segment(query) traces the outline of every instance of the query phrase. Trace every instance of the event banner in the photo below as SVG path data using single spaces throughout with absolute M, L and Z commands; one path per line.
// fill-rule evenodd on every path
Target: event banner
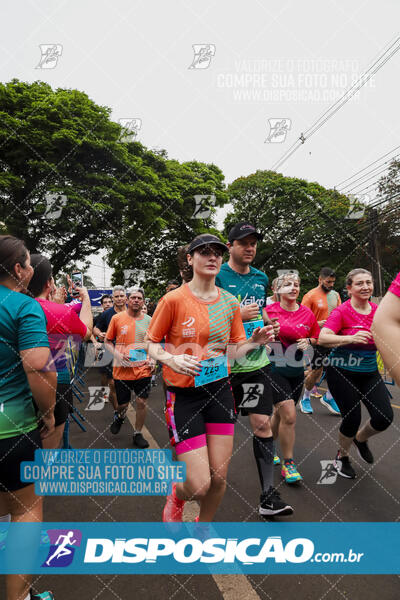
M 100 523 L 54 523 L 0 523 L 0 573 L 65 574 L 305 574 L 400 574 L 400 552 L 399 547 L 400 523 L 147 523 L 124 522 Z

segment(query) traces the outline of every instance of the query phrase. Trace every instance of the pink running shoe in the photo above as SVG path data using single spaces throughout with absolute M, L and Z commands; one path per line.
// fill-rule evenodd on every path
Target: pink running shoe
M 183 518 L 183 512 L 185 501 L 183 500 L 179 500 L 176 496 L 176 485 L 175 482 L 172 486 L 172 493 L 166 497 L 166 503 L 163 510 L 162 517 L 162 522 L 182 522 Z

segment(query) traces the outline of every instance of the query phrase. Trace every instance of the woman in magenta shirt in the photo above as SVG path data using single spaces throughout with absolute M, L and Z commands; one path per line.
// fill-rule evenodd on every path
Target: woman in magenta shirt
M 316 318 L 310 309 L 296 302 L 300 291 L 300 278 L 294 274 L 287 274 L 277 278 L 276 291 L 280 301 L 267 306 L 265 310 L 270 319 L 277 318 L 280 326 L 279 339 L 280 347 L 274 346 L 274 353 L 270 358 L 272 365 L 272 377 L 274 412 L 271 423 L 274 438 L 279 437 L 283 458 L 281 472 L 287 483 L 295 483 L 302 480 L 293 459 L 293 452 L 295 439 L 296 405 L 300 397 L 304 381 L 304 351 L 308 349 L 315 344 L 319 335 L 319 328 Z
M 361 458 L 368 463 L 373 463 L 374 459 L 367 442 L 370 437 L 385 430 L 393 421 L 393 412 L 386 387 L 378 371 L 376 356 L 376 348 L 371 328 L 377 305 L 368 300 L 373 292 L 373 281 L 371 273 L 364 269 L 354 269 L 347 275 L 346 284 L 350 299 L 332 311 L 320 333 L 319 344 L 334 348 L 327 371 L 328 385 L 334 396 L 341 411 L 342 421 L 339 431 L 339 448 L 334 465 L 340 475 L 351 479 L 357 477 L 349 458 L 350 446 L 354 443 Z M 360 428 L 361 420 L 361 401 L 365 405 L 371 418 Z
M 54 302 L 49 299 L 54 289 L 54 283 L 51 264 L 47 258 L 39 254 L 34 254 L 30 257 L 34 272 L 28 288 L 31 294 L 40 304 L 46 317 L 49 341 L 54 367 L 57 372 L 56 406 L 54 411 L 55 421 L 55 432 L 44 441 L 43 448 L 56 448 L 60 446 L 66 420 L 72 408 L 73 400 L 70 382 L 70 375 L 67 363 L 67 352 L 68 344 L 72 343 L 78 349 L 81 342 L 90 338 L 92 327 L 92 317 L 90 299 L 86 288 L 80 288 L 81 308 L 80 317 L 72 306 Z
M 372 330 L 376 344 L 386 367 L 397 383 L 400 387 L 400 272 L 399 272 L 379 306 L 375 314 L 373 322 Z

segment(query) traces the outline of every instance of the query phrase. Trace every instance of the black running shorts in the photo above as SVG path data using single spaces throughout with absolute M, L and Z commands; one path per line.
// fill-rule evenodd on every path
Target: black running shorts
M 304 382 L 304 373 L 301 375 L 289 377 L 279 372 L 279 368 L 272 372 L 272 378 L 273 400 L 274 405 L 284 401 L 292 399 L 296 405 L 300 398 Z
M 71 384 L 57 383 L 56 394 L 56 402 L 54 410 L 55 426 L 63 425 L 66 421 L 69 413 L 73 412 L 73 396 Z M 39 410 L 35 402 L 33 401 L 36 413 L 39 413 Z
M 131 398 L 131 392 L 133 391 L 137 397 L 144 399 L 148 398 L 151 388 L 151 377 L 145 377 L 140 379 L 134 380 L 115 380 L 115 387 L 118 405 L 122 405 L 130 403 Z
M 17 436 L 0 440 L 0 492 L 16 491 L 32 484 L 32 482 L 22 482 L 20 478 L 20 464 L 24 461 L 34 461 L 34 451 L 42 448 L 42 444 L 39 429 L 32 430 L 34 431 Z
M 271 367 L 272 366 L 268 365 L 256 370 L 244 373 L 231 373 L 230 377 L 235 403 L 236 412 L 243 415 L 254 414 L 271 415 L 273 404 L 271 380 L 272 382 Z
M 55 426 L 61 425 L 65 423 L 68 417 L 68 414 L 73 411 L 73 395 L 71 385 L 69 384 L 58 383 L 56 393 L 56 403 L 54 411 L 55 422 Z
M 178 455 L 207 445 L 207 435 L 224 435 L 233 436 L 234 431 L 235 415 L 234 401 L 231 387 L 228 377 L 197 388 L 193 387 L 184 388 L 174 387 L 167 387 L 165 415 L 169 432 L 171 445 L 174 446 Z

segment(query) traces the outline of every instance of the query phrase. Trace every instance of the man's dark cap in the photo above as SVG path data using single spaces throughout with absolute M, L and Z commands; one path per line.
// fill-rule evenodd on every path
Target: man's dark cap
M 189 245 L 188 249 L 188 253 L 190 254 L 200 247 L 207 245 L 217 245 L 221 247 L 224 251 L 228 251 L 228 247 L 217 237 L 213 235 L 209 234 L 204 234 L 196 237 Z
M 228 237 L 229 242 L 231 243 L 235 240 L 241 239 L 249 235 L 255 235 L 259 241 L 263 239 L 262 234 L 257 231 L 255 227 L 251 224 L 247 222 L 240 222 L 233 226 L 230 231 Z

